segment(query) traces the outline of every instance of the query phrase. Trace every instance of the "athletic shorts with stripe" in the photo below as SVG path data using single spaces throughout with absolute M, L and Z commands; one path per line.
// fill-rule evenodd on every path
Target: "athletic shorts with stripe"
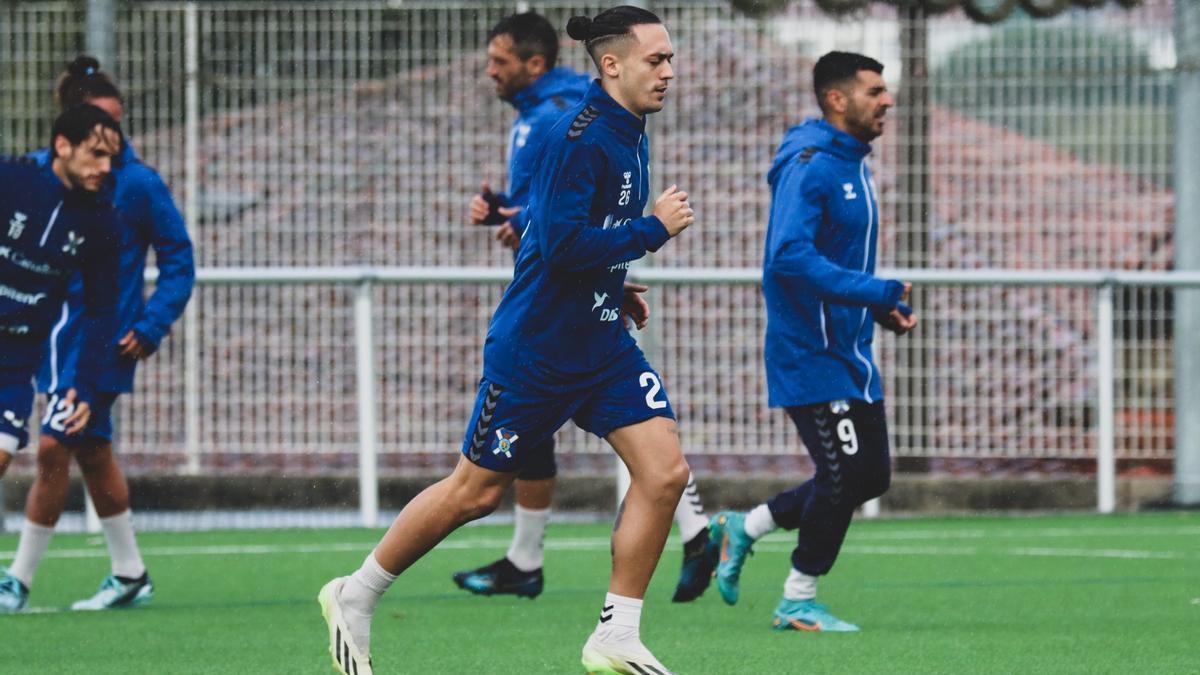
M 527 467 L 546 463 L 544 454 L 554 449 L 545 442 L 569 420 L 584 430 L 602 438 L 615 430 L 657 417 L 676 419 L 660 377 L 643 358 L 631 366 L 620 370 L 597 386 L 566 394 L 544 394 L 505 388 L 482 378 L 461 453 L 478 466 L 498 472 L 523 471 Z
M 30 416 L 32 414 L 35 392 L 32 373 L 22 369 L 0 369 L 0 450 L 12 454 L 27 445 L 29 440 Z
M 65 422 L 75 411 L 76 404 L 65 399 L 66 389 L 47 393 L 47 407 L 42 419 L 41 433 L 54 438 L 65 445 L 74 445 L 111 442 L 113 435 L 113 422 L 112 418 L 114 406 L 119 394 L 111 392 L 96 392 L 90 404 L 90 415 L 88 425 L 82 432 L 72 435 L 66 435 Z

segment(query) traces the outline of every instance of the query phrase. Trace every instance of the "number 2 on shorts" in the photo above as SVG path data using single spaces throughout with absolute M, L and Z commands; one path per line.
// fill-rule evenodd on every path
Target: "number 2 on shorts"
M 639 385 L 644 388 L 650 385 L 650 388 L 645 397 L 646 402 L 649 408 L 654 409 L 661 409 L 667 406 L 666 400 L 658 400 L 655 398 L 662 388 L 659 379 L 655 373 L 648 371 L 642 373 L 639 378 Z

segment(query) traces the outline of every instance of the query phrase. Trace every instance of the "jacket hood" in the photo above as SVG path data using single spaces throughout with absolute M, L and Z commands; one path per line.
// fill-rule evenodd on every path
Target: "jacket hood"
M 512 105 L 523 113 L 554 97 L 561 97 L 572 103 L 580 99 L 587 90 L 590 83 L 590 78 L 567 67 L 556 67 L 543 75 L 530 85 L 516 94 L 511 101 Z
M 810 118 L 801 124 L 790 128 L 785 134 L 772 166 L 767 176 L 768 183 L 774 185 L 785 165 L 802 152 L 809 148 L 830 154 L 841 159 L 852 161 L 859 161 L 871 151 L 871 146 L 838 129 L 822 119 Z

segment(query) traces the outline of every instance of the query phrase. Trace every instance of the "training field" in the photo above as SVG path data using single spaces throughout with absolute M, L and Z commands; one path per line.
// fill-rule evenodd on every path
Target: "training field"
M 789 538 L 777 533 L 764 540 L 745 568 L 741 604 L 726 608 L 713 588 L 695 604 L 674 606 L 668 601 L 679 562 L 678 542 L 672 540 L 649 593 L 642 634 L 664 663 L 683 674 L 748 673 L 935 673 L 996 672 L 1081 673 L 1195 673 L 1200 666 L 1200 513 L 1142 515 L 888 520 L 855 522 L 835 573 L 822 582 L 821 598 L 864 630 L 858 634 L 774 633 L 769 622 L 788 565 Z M 1 671 L 31 673 L 117 673 L 328 673 L 324 628 L 314 596 L 326 578 L 354 569 L 380 532 L 363 530 L 293 530 L 141 534 L 141 543 L 159 594 L 151 607 L 100 614 L 76 614 L 57 611 L 72 600 L 89 594 L 106 571 L 107 557 L 101 538 L 79 535 L 58 536 L 38 574 L 29 614 L 0 617 Z M 547 592 L 536 600 L 473 597 L 453 587 L 448 576 L 457 569 L 491 561 L 506 550 L 511 528 L 496 526 L 466 527 L 400 579 L 377 613 L 373 649 L 379 673 L 578 673 L 578 653 L 594 622 L 606 585 L 609 557 L 606 525 L 552 525 L 547 538 Z M 0 550 L 13 550 L 16 537 L 0 536 Z

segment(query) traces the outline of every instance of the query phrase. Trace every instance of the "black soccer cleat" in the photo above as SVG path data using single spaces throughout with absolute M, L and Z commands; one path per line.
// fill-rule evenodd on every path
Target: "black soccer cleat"
M 456 572 L 452 577 L 457 586 L 474 594 L 487 596 L 503 594 L 510 594 L 533 599 L 542 593 L 544 586 L 544 576 L 541 568 L 528 572 L 520 571 L 506 557 L 478 569 Z
M 700 597 L 710 585 L 719 554 L 719 542 L 710 539 L 708 526 L 684 545 L 684 555 L 679 580 L 672 601 L 679 603 L 692 601 Z

